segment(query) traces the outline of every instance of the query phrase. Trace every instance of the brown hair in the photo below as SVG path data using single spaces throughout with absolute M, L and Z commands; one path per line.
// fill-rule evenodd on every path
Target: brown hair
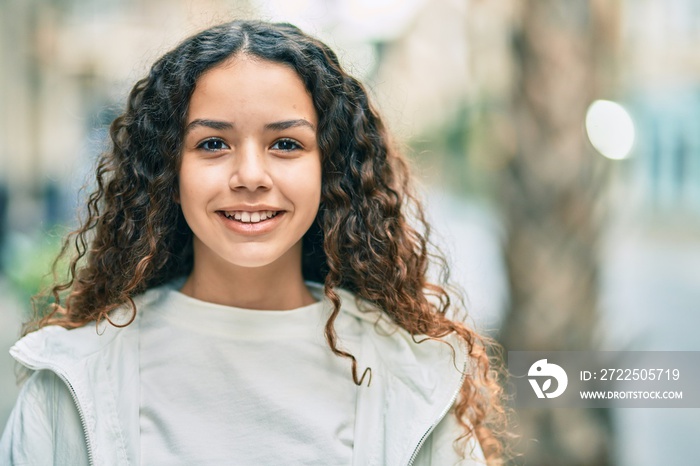
M 76 251 L 69 263 L 69 276 L 32 300 L 42 316 L 25 328 L 25 332 L 51 324 L 72 328 L 109 318 L 109 312 L 129 302 L 132 308 L 131 324 L 137 313 L 132 297 L 190 272 L 193 263 L 192 234 L 175 199 L 183 133 L 189 100 L 199 75 L 238 52 L 290 66 L 303 79 L 319 116 L 318 141 L 322 156 L 323 178 L 321 203 L 316 220 L 304 237 L 302 269 L 305 279 L 324 283 L 324 292 L 335 307 L 326 325 L 326 338 L 333 353 L 352 359 L 352 377 L 360 385 L 355 357 L 337 348 L 334 322 L 340 310 L 340 299 L 334 288 L 341 287 L 374 304 L 411 335 L 438 339 L 455 332 L 466 344 L 475 369 L 465 379 L 454 412 L 464 429 L 463 441 L 475 434 L 492 465 L 502 456 L 502 429 L 505 423 L 501 386 L 487 349 L 496 345 L 447 313 L 454 312 L 448 285 L 449 269 L 443 255 L 431 252 L 430 230 L 421 205 L 410 185 L 410 171 L 406 160 L 391 144 L 386 130 L 361 83 L 343 71 L 333 50 L 291 25 L 249 21 L 237 21 L 219 25 L 188 38 L 153 64 L 148 76 L 137 82 L 130 94 L 125 111 L 110 125 L 112 148 L 101 155 L 96 170 L 97 187 L 87 200 L 87 216 L 78 229 L 68 235 L 54 264 L 54 269 L 73 243 Z M 428 266 L 433 260 L 440 268 L 442 285 L 427 282 Z M 418 230 L 408 222 L 414 220 Z

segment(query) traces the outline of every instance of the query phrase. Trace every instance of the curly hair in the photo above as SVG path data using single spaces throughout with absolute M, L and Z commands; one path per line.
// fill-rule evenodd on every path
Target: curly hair
M 465 379 L 453 412 L 464 429 L 463 441 L 476 434 L 490 463 L 498 463 L 503 453 L 502 429 L 505 424 L 503 392 L 498 382 L 497 362 L 488 351 L 498 346 L 448 313 L 454 309 L 448 289 L 449 268 L 443 255 L 431 251 L 430 230 L 421 203 L 411 189 L 409 164 L 391 142 L 390 137 L 361 82 L 344 72 L 333 50 L 289 24 L 276 24 L 254 21 L 236 21 L 212 27 L 187 39 L 155 62 L 147 76 L 137 82 L 130 93 L 125 111 L 110 124 L 111 148 L 100 156 L 96 170 L 96 189 L 88 196 L 86 216 L 79 228 L 68 235 L 53 266 L 55 284 L 32 300 L 40 315 L 24 332 L 52 324 L 73 328 L 107 319 L 113 310 L 130 302 L 132 313 L 128 326 L 137 315 L 133 296 L 190 272 L 193 265 L 192 233 L 176 200 L 178 193 L 178 177 L 188 105 L 198 78 L 207 70 L 240 53 L 291 67 L 304 82 L 319 117 L 317 138 L 322 158 L 323 179 L 320 208 L 314 223 L 303 238 L 302 272 L 305 279 L 324 283 L 324 292 L 334 308 L 324 328 L 327 342 L 334 354 L 352 359 L 352 380 L 361 385 L 354 356 L 337 347 L 334 325 L 342 301 L 334 289 L 341 286 L 380 308 L 399 326 L 415 337 L 438 339 L 455 332 L 465 343 L 476 370 Z M 73 243 L 75 249 L 64 281 L 56 279 L 56 267 Z M 427 274 L 432 259 L 440 268 L 442 285 L 428 282 Z

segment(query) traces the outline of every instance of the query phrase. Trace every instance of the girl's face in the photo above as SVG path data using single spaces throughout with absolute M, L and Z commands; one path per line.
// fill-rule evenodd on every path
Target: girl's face
M 300 78 L 292 69 L 280 64 L 240 55 L 204 73 L 198 80 L 189 105 L 179 179 L 179 200 L 184 216 L 194 235 L 195 267 L 213 267 L 220 270 L 230 270 L 231 265 L 242 267 L 261 267 L 273 264 L 294 267 L 301 267 L 301 239 L 312 224 L 318 211 L 321 192 L 321 157 L 317 142 L 318 118 L 310 96 Z

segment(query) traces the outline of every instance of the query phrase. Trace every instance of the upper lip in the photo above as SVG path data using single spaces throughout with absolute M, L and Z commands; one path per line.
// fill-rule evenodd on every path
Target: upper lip
M 218 211 L 233 212 L 231 211 L 249 212 L 272 211 L 276 212 L 278 211 L 282 211 L 283 209 L 262 204 L 257 205 L 239 205 L 218 209 Z

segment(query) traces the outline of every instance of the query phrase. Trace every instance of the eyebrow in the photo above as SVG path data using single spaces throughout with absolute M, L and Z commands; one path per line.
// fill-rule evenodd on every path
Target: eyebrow
M 288 129 L 294 127 L 307 127 L 315 132 L 315 126 L 311 123 L 305 119 L 295 119 L 293 120 L 288 120 L 270 123 L 265 125 L 265 129 L 268 130 L 278 131 Z
M 306 119 L 293 119 L 269 123 L 265 125 L 265 130 L 278 131 L 288 129 L 294 127 L 307 127 L 315 132 L 315 126 Z M 234 125 L 230 122 L 206 119 L 196 119 L 187 124 L 185 131 L 185 135 L 193 129 L 197 127 L 205 127 L 220 130 L 228 130 L 233 129 Z
M 185 134 L 189 133 L 193 129 L 197 127 L 205 127 L 214 129 L 219 130 L 229 130 L 233 128 L 233 124 L 228 122 L 222 121 L 213 120 L 205 119 L 196 119 L 187 124 L 185 130 Z

